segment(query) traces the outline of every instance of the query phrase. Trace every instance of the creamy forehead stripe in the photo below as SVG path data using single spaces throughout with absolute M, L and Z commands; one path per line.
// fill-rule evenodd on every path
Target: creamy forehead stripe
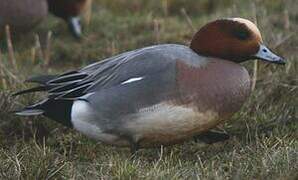
M 257 37 L 258 35 L 262 40 L 261 34 L 259 30 L 256 25 L 252 22 L 246 19 L 240 18 L 230 18 L 231 20 L 239 22 L 244 24 L 255 33 L 256 33 Z

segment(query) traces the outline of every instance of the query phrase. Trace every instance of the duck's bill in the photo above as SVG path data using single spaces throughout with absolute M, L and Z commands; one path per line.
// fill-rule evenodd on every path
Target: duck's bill
M 68 22 L 70 30 L 75 37 L 77 38 L 81 38 L 82 34 L 82 27 L 80 22 L 80 18 L 78 17 L 73 17 L 69 19 Z
M 262 45 L 260 45 L 259 51 L 255 54 L 255 58 L 265 61 L 272 63 L 279 64 L 285 64 L 286 62 L 284 58 L 278 56 L 269 50 L 266 46 Z

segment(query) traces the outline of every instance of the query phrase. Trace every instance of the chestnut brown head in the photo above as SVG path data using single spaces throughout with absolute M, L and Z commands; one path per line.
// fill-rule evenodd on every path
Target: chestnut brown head
M 80 18 L 79 16 L 85 7 L 86 3 L 87 5 L 87 0 L 47 0 L 49 8 L 49 11 L 55 15 L 65 20 L 68 24 L 71 31 L 75 37 L 79 38 L 81 35 L 82 31 L 81 29 Z
M 259 30 L 254 23 L 248 20 L 241 18 L 229 18 L 225 19 L 222 19 L 211 22 L 202 27 L 194 36 L 191 42 L 190 48 L 200 55 L 219 58 L 236 62 L 242 62 L 247 60 L 256 58 L 274 63 L 284 64 L 285 62 L 282 58 L 276 55 L 270 51 L 267 47 L 263 45 L 263 41 Z

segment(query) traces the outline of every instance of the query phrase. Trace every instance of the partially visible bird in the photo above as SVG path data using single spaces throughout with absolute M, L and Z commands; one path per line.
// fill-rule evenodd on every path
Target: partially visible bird
M 65 20 L 68 24 L 71 31 L 74 36 L 78 38 L 81 37 L 82 31 L 82 29 L 80 19 L 80 15 L 85 7 L 87 2 L 87 0 L 46 0 L 48 1 L 49 11 L 55 15 Z
M 0 0 L 0 31 L 2 31 L 6 25 L 9 25 L 13 31 L 22 32 L 30 31 L 33 28 L 38 24 L 47 16 L 49 11 L 55 15 L 63 19 L 68 22 L 71 31 L 75 37 L 80 37 L 82 33 L 79 16 L 82 11 L 87 3 L 87 0 Z
M 10 26 L 12 30 L 22 32 L 31 30 L 34 27 L 39 23 L 47 16 L 48 12 L 48 5 L 46 0 L 0 0 L 0 31 L 3 31 L 4 27 L 8 24 Z

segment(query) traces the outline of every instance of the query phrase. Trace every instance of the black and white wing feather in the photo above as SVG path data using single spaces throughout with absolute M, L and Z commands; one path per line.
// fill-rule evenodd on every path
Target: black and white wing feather
M 140 77 L 144 77 L 150 74 L 153 74 L 161 71 L 168 67 L 173 61 L 163 57 L 163 53 L 157 53 L 164 48 L 155 48 L 158 46 L 153 46 L 151 47 L 137 50 L 124 53 L 114 57 L 109 58 L 100 62 L 92 64 L 78 71 L 72 71 L 59 75 L 40 76 L 29 79 L 27 82 L 39 83 L 39 86 L 15 93 L 14 95 L 19 95 L 33 92 L 44 91 L 48 92 L 48 99 L 75 99 L 85 95 L 85 94 L 118 85 L 132 78 Z

